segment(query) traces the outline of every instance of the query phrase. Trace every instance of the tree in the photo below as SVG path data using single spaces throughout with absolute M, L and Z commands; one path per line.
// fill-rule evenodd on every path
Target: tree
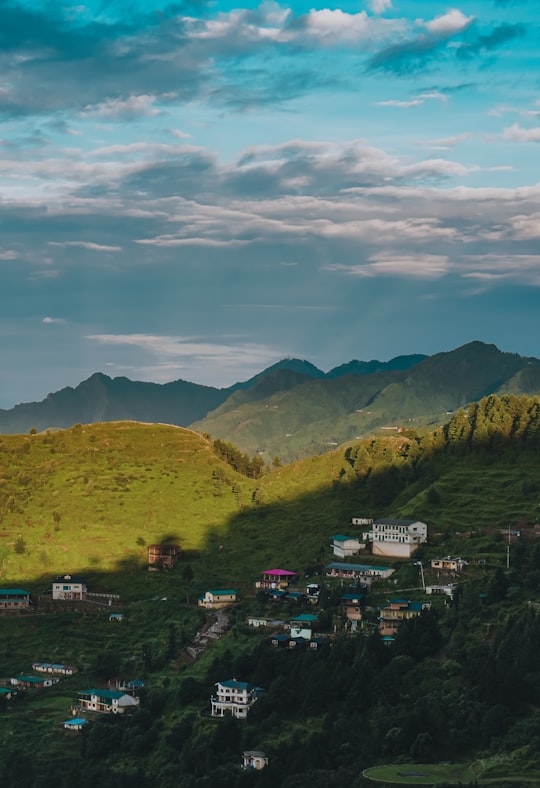
M 26 543 L 22 536 L 20 534 L 15 543 L 14 548 L 15 553 L 20 554 L 24 554 L 26 551 Z

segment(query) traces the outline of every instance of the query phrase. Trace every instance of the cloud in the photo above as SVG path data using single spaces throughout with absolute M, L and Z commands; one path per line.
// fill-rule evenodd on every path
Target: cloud
M 450 269 L 448 258 L 440 255 L 420 254 L 413 256 L 399 255 L 395 253 L 388 253 L 371 256 L 365 264 L 348 265 L 336 264 L 326 266 L 327 270 L 341 272 L 351 276 L 360 277 L 389 277 L 431 279 L 438 279 L 447 274 Z
M 64 324 L 67 322 L 63 318 L 45 317 L 42 319 L 42 323 L 47 325 L 58 324 Z
M 526 33 L 526 27 L 522 24 L 505 24 L 496 27 L 488 33 L 478 35 L 470 41 L 460 44 L 456 51 L 457 56 L 463 58 L 469 58 L 474 56 L 483 51 L 490 51 L 499 47 L 516 38 L 523 37 Z
M 474 20 L 473 16 L 466 17 L 462 12 L 457 9 L 452 9 L 446 13 L 427 22 L 422 23 L 428 31 L 430 33 L 442 38 L 446 38 L 464 30 L 471 25 Z
M 378 14 L 384 13 L 386 11 L 392 8 L 392 0 L 370 0 L 369 4 L 371 9 L 373 13 Z
M 241 370 L 250 374 L 260 370 L 261 365 L 270 365 L 288 354 L 280 348 L 261 344 L 236 337 L 224 337 L 222 343 L 199 336 L 185 336 L 142 334 L 95 334 L 85 336 L 88 341 L 111 347 L 131 346 L 143 351 L 158 363 L 145 367 L 143 360 L 135 369 L 146 369 L 151 372 L 152 379 L 156 380 L 156 369 L 160 369 L 170 379 L 182 369 L 191 368 L 195 374 L 203 370 L 211 370 L 215 379 L 223 378 L 229 369 L 235 374 Z
M 368 71 L 384 70 L 400 74 L 413 72 L 425 66 L 431 59 L 448 54 L 448 44 L 450 40 L 466 32 L 475 22 L 475 16 L 466 16 L 460 11 L 456 9 L 451 9 L 447 13 L 427 21 L 420 19 L 416 19 L 416 27 L 419 32 L 387 46 L 375 54 L 368 62 Z
M 524 129 L 519 124 L 515 123 L 511 126 L 504 129 L 502 135 L 503 139 L 515 142 L 540 142 L 540 127 Z
M 90 251 L 109 252 L 117 252 L 122 251 L 122 246 L 114 246 L 83 241 L 61 241 L 63 242 L 48 241 L 49 245 L 59 247 L 78 247 L 90 250 Z
M 107 99 L 93 106 L 89 105 L 85 107 L 81 112 L 82 116 L 99 119 L 124 120 L 133 120 L 139 117 L 155 117 L 164 114 L 154 106 L 157 100 L 157 95 L 138 95 L 125 98 Z
M 432 100 L 447 101 L 447 96 L 442 93 L 433 91 L 419 94 L 419 95 L 409 100 L 388 100 L 376 102 L 377 106 L 391 106 L 403 108 L 406 108 L 423 105 L 427 100 Z
M 470 134 L 468 132 L 464 132 L 450 137 L 438 138 L 417 143 L 420 145 L 424 145 L 436 149 L 445 150 L 453 148 L 470 138 Z

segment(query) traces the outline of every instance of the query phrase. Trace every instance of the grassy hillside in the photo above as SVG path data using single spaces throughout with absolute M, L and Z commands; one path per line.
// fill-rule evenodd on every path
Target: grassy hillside
M 59 572 L 84 572 L 92 589 L 120 592 L 127 621 L 112 625 L 105 610 L 1 618 L 0 677 L 28 671 L 33 660 L 74 662 L 80 673 L 45 692 L 28 691 L 22 700 L 0 706 L 0 783 L 7 788 L 67 788 L 76 781 L 84 788 L 98 784 L 106 788 L 202 788 L 207 786 L 366 787 L 363 771 L 377 764 L 398 764 L 385 773 L 425 771 L 441 761 L 482 765 L 473 773 L 485 784 L 497 778 L 500 785 L 533 782 L 537 776 L 537 744 L 540 733 L 540 684 L 536 659 L 540 642 L 540 540 L 537 536 L 540 507 L 540 400 L 490 397 L 465 412 L 457 412 L 445 428 L 427 436 L 408 433 L 350 443 L 330 453 L 269 470 L 259 479 L 244 478 L 216 456 L 212 442 L 195 433 L 171 426 L 125 423 L 87 425 L 49 434 L 5 436 L 0 444 L 1 585 L 41 590 Z M 420 518 L 429 524 L 429 543 L 414 556 L 422 560 L 429 580 L 429 557 L 454 554 L 469 560 L 454 607 L 432 597 L 433 612 L 402 629 L 392 648 L 382 645 L 375 633 L 378 607 L 397 594 L 425 602 L 417 566 L 408 561 L 391 560 L 397 574 L 368 595 L 365 630 L 355 636 L 343 631 L 339 602 L 344 588 L 329 581 L 317 613 L 320 632 L 337 638 L 319 652 L 274 649 L 265 633 L 245 626 L 248 612 L 288 619 L 303 608 L 258 599 L 253 586 L 261 571 L 279 565 L 314 580 L 332 557 L 330 534 L 353 533 L 352 516 Z M 128 719 L 95 719 L 84 736 L 71 736 L 60 729 L 78 689 L 99 685 L 112 675 L 146 678 L 141 711 Z M 193 664 L 183 650 L 205 621 L 194 600 L 208 587 L 237 587 L 241 602 L 230 611 L 231 629 Z M 215 682 L 235 676 L 268 690 L 246 721 L 211 719 L 207 713 Z M 169 537 L 179 541 L 185 550 L 180 563 L 168 573 L 149 573 L 145 567 L 146 544 Z M 242 749 L 264 749 L 271 764 L 260 776 L 240 771 Z M 510 523 L 523 537 L 512 540 L 508 572 L 506 532 Z M 31 749 L 35 758 L 19 757 Z

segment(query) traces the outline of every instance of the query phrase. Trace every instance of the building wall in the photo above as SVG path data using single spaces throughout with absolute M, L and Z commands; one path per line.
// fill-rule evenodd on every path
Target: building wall
M 400 557 L 407 558 L 411 556 L 419 545 L 406 543 L 392 542 L 374 542 L 372 544 L 372 554 L 374 555 L 392 557 Z

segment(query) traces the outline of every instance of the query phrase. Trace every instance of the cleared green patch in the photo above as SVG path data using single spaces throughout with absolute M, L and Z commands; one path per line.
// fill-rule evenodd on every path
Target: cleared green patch
M 516 764 L 507 758 L 494 758 L 478 760 L 471 763 L 401 764 L 378 766 L 367 769 L 363 772 L 363 776 L 372 781 L 392 785 L 471 785 L 476 784 L 480 785 L 511 784 L 515 785 L 540 784 L 540 774 L 536 775 L 528 769 L 526 774 L 520 774 Z

